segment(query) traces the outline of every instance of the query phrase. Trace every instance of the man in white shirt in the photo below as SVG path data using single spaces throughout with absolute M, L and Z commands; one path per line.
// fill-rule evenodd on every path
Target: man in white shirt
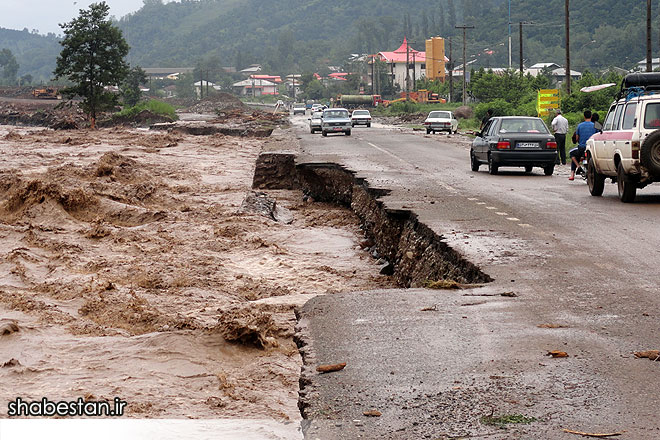
M 558 154 L 556 161 L 556 164 L 559 164 L 561 158 L 561 164 L 566 166 L 566 149 L 565 151 L 566 136 L 568 129 L 569 124 L 567 119 L 561 114 L 561 110 L 557 108 L 556 112 L 556 116 L 553 120 L 551 124 L 557 144 Z

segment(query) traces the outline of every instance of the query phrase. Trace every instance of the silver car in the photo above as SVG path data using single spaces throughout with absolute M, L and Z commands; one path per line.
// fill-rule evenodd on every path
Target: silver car
M 322 111 L 318 111 L 313 113 L 310 119 L 309 118 L 310 133 L 313 134 L 317 131 L 321 131 L 322 129 L 322 119 L 323 113 Z
M 323 136 L 327 136 L 328 133 L 341 132 L 345 133 L 346 136 L 350 136 L 352 126 L 348 110 L 341 108 L 331 108 L 323 111 L 322 120 L 322 126 L 321 130 Z

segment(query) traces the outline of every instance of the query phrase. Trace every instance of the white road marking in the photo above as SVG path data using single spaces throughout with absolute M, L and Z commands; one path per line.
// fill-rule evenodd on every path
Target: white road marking
M 507 220 L 516 222 L 521 220 L 519 219 L 514 217 L 511 217 L 507 218 Z
M 489 210 L 494 210 L 498 208 L 490 206 L 485 208 Z
M 508 213 L 504 212 L 496 212 L 497 215 L 504 216 L 508 215 Z
M 402 159 L 396 155 L 374 144 L 370 142 L 366 143 L 379 151 L 380 151 L 396 159 L 405 164 L 413 166 L 412 164 Z
M 517 225 L 521 227 L 531 228 L 532 226 L 529 224 L 521 223 Z
M 469 201 L 477 201 L 480 199 L 476 198 L 468 198 Z
M 487 203 L 483 202 L 477 202 L 477 205 L 484 205 Z

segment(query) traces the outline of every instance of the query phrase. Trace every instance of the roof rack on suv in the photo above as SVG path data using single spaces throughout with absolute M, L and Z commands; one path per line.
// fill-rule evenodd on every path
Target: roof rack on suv
M 660 91 L 660 73 L 654 72 L 647 72 L 643 73 L 633 73 L 626 75 L 622 81 L 620 90 L 617 96 L 617 100 L 620 99 L 627 94 L 626 99 L 628 100 L 646 94 L 653 94 Z

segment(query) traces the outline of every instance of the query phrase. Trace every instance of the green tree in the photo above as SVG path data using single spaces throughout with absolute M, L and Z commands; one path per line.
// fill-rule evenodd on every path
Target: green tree
M 83 97 L 81 106 L 88 116 L 94 129 L 97 113 L 116 105 L 117 96 L 104 88 L 108 86 L 121 84 L 128 72 L 128 66 L 124 59 L 130 48 L 124 39 L 120 30 L 108 20 L 109 6 L 104 2 L 91 4 L 88 10 L 81 9 L 78 17 L 67 23 L 60 25 L 64 32 L 64 39 L 60 42 L 63 48 L 59 55 L 54 73 L 56 79 L 66 78 L 75 85 L 64 89 L 62 93 L 69 98 L 77 95 Z
M 0 83 L 8 85 L 15 85 L 17 73 L 19 69 L 19 65 L 14 56 L 11 50 L 5 48 L 0 51 L 0 67 L 3 67 L 2 74 L 0 77 Z
M 137 66 L 131 69 L 128 73 L 120 88 L 121 93 L 124 105 L 129 107 L 133 107 L 140 101 L 142 94 L 140 89 L 140 85 L 146 83 L 147 79 L 146 72 L 141 67 Z

